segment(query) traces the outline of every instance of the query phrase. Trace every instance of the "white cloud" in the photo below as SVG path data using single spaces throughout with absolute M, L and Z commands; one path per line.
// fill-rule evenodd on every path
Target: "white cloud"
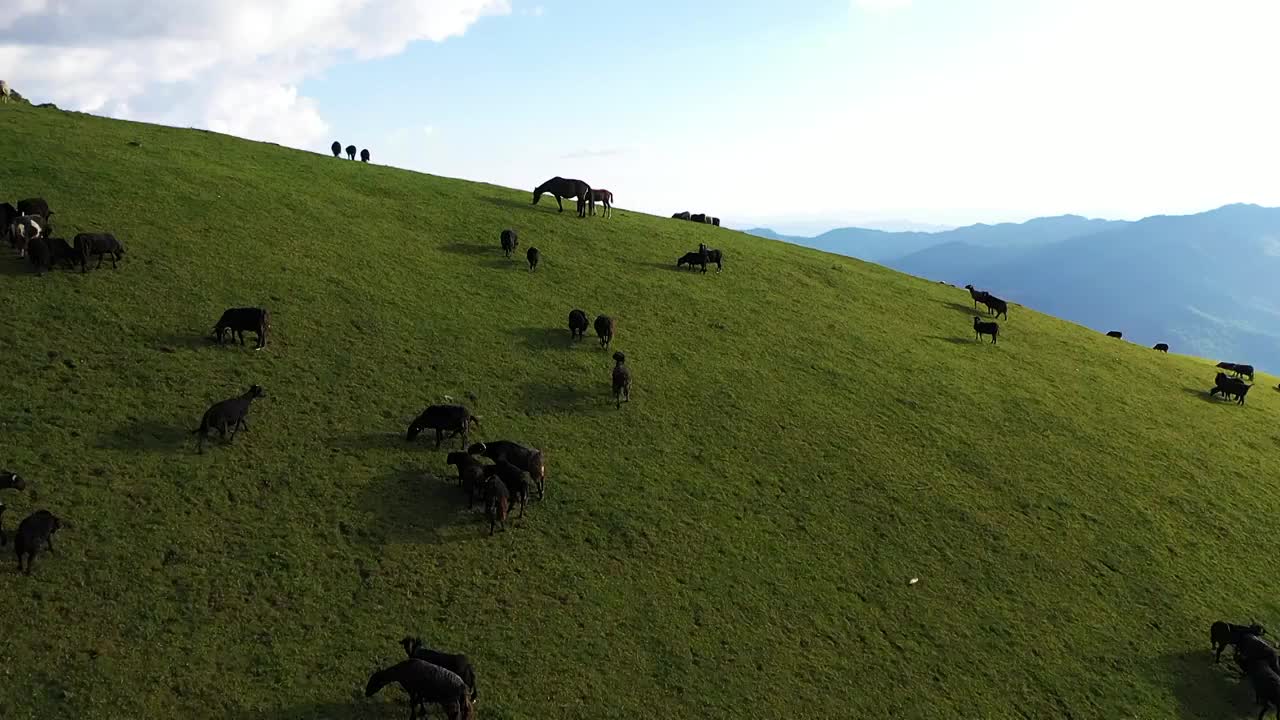
M 853 9 L 862 11 L 875 12 L 883 12 L 906 9 L 912 5 L 913 0 L 851 0 L 851 5 Z
M 345 58 L 368 59 L 397 54 L 414 41 L 440 41 L 460 35 L 483 16 L 510 14 L 509 0 L 221 0 L 177 0 L 167 3 L 137 0 L 103 3 L 96 0 L 23 0 L 0 16 L 0 63 L 11 86 L 37 101 L 52 101 L 64 108 L 178 126 L 192 126 L 298 147 L 315 148 L 329 131 L 314 101 L 299 94 L 300 82 Z

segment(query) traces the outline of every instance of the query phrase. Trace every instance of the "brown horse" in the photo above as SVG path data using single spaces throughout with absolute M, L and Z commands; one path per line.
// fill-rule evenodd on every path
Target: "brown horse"
M 590 186 L 584 181 L 556 176 L 545 182 L 534 189 L 532 204 L 537 205 L 543 194 L 549 193 L 556 197 L 559 208 L 559 212 L 563 212 L 562 198 L 577 198 L 578 204 L 578 217 L 587 217 L 587 203 L 590 202 L 592 214 L 594 214 L 594 203 Z
M 613 202 L 613 193 L 606 189 L 593 189 L 590 191 L 592 203 L 591 215 L 595 215 L 594 202 L 602 202 L 604 207 L 602 214 L 605 217 L 611 217 L 611 210 Z

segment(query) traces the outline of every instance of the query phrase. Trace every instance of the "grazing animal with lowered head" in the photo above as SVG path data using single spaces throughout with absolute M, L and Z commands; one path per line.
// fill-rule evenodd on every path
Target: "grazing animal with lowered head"
M 75 236 L 73 240 L 74 249 L 81 262 L 82 273 L 87 272 L 87 264 L 91 255 L 97 255 L 98 263 L 95 269 L 101 268 L 104 257 L 108 255 L 112 258 L 112 268 L 117 270 L 117 261 L 123 258 L 125 251 L 122 245 L 111 233 L 80 233 Z
M 513 441 L 499 440 L 485 443 L 477 443 L 470 446 L 467 450 L 469 454 L 487 457 L 496 463 L 505 462 L 529 473 L 535 483 L 540 499 L 545 496 L 546 472 L 545 458 L 541 450 L 524 446 Z
M 459 451 L 448 452 L 446 463 L 457 468 L 460 487 L 467 492 L 469 500 L 469 508 L 473 507 L 477 498 L 481 494 L 486 476 L 486 465 L 467 452 Z
M 703 271 L 706 272 L 706 268 L 707 256 L 699 252 L 687 252 L 678 259 L 677 264 L 678 268 L 682 267 L 687 264 L 692 269 L 696 266 L 701 266 Z
M 370 153 L 368 149 L 362 149 L 360 153 L 360 157 L 362 162 L 368 163 L 370 160 Z
M 46 199 L 39 197 L 34 197 L 18 201 L 16 208 L 19 215 L 35 215 L 40 217 L 47 221 L 53 213 L 50 209 Z
M 999 331 L 999 325 L 995 322 L 984 322 L 975 316 L 973 320 L 973 325 L 975 332 L 976 340 L 981 340 L 981 335 L 990 335 L 992 338 L 992 344 L 996 344 Z
M 335 140 L 331 146 L 331 152 L 335 158 L 340 158 L 341 153 L 342 149 L 340 142 Z
M 1106 333 L 1107 337 L 1118 339 L 1122 339 L 1122 332 L 1114 330 Z
M 621 403 L 630 401 L 630 391 L 632 383 L 632 376 L 630 370 L 625 364 L 626 358 L 623 352 L 615 352 L 612 357 L 615 361 L 615 366 L 612 372 L 612 388 L 616 409 L 620 409 Z
M 347 155 L 350 160 L 354 161 L 356 158 L 357 148 L 353 145 L 348 145 L 345 149 Z
M 1252 365 L 1231 363 L 1227 362 L 1220 362 L 1216 366 L 1231 372 L 1234 377 L 1248 377 L 1249 381 L 1254 381 L 1254 369 Z
M 1216 621 L 1211 626 L 1210 631 L 1211 647 L 1215 652 L 1214 663 L 1218 663 L 1222 652 L 1230 645 L 1238 645 L 1246 635 L 1252 635 L 1261 636 L 1265 635 L 1265 628 L 1255 622 L 1248 625 L 1240 625 L 1228 623 L 1224 621 Z
M 518 235 L 516 230 L 512 229 L 504 229 L 500 235 L 500 239 L 501 247 L 505 257 L 510 258 L 515 249 L 518 247 Z
M 511 501 L 520 503 L 520 517 L 524 517 L 525 508 L 529 497 L 529 484 L 525 478 L 526 470 L 522 467 L 505 460 L 498 460 L 492 465 L 484 466 L 487 477 L 495 477 L 501 480 L 503 486 L 508 490 Z
M 581 339 L 585 337 L 585 332 L 588 327 L 588 321 L 587 314 L 583 310 L 574 308 L 570 311 L 568 322 L 572 339 Z
M 672 215 L 672 219 L 676 219 L 680 220 L 689 221 L 691 217 L 690 211 L 682 211 L 676 213 Z
M 255 349 L 260 350 L 266 347 L 267 339 L 267 333 L 271 323 L 269 311 L 262 308 L 248 307 L 226 309 L 212 330 L 219 345 L 223 344 L 224 335 L 229 333 L 232 340 L 238 339 L 240 344 L 245 345 L 244 332 L 253 331 L 257 336 Z
M 366 686 L 365 697 L 372 697 L 388 684 L 397 683 L 410 697 L 410 709 L 409 720 L 417 720 L 419 709 L 423 713 L 422 717 L 426 719 L 428 712 L 427 705 L 436 704 L 442 707 L 450 720 L 471 720 L 473 709 L 465 681 L 454 672 L 428 662 L 414 658 L 410 658 L 390 667 L 373 673 Z
M 408 657 L 425 661 L 454 672 L 464 681 L 470 690 L 470 698 L 473 703 L 476 699 L 478 694 L 476 686 L 474 669 L 466 655 L 445 653 L 426 647 L 421 638 L 405 636 L 400 642 Z
M 198 452 L 202 453 L 204 445 L 208 438 L 210 431 L 216 429 L 222 438 L 232 442 L 238 429 L 249 430 L 245 419 L 253 400 L 267 396 L 261 386 L 254 384 L 242 395 L 215 403 L 203 414 L 200 426 L 191 433 L 198 435 Z M 230 429 L 230 436 L 226 435 Z
M 1158 343 L 1152 347 L 1153 349 L 1160 352 L 1167 353 L 1169 352 L 1169 347 L 1167 343 Z
M 603 315 L 595 317 L 594 324 L 594 329 L 600 340 L 601 347 L 607 349 L 613 337 L 616 333 L 617 323 L 613 318 Z
M 535 271 L 540 260 L 540 251 L 535 247 L 530 247 L 528 250 L 526 255 L 530 271 Z
M 444 437 L 444 432 L 450 432 L 449 438 L 461 436 L 462 446 L 466 448 L 468 435 L 471 425 L 480 425 L 480 418 L 473 415 L 467 407 L 460 405 L 439 404 L 429 406 L 411 422 L 406 434 L 406 441 L 412 441 L 424 430 L 434 430 L 436 440 L 435 449 L 439 449 Z
M 595 202 L 599 202 L 603 203 L 603 207 L 602 216 L 606 218 L 611 217 L 614 197 L 612 192 L 606 189 L 591 189 L 591 215 L 595 215 Z
M 533 192 L 532 204 L 537 206 L 542 195 L 548 193 L 555 197 L 559 207 L 559 212 L 563 212 L 562 198 L 577 198 L 578 204 L 578 217 L 587 217 L 587 205 L 590 204 L 592 212 L 594 213 L 594 201 L 591 197 L 591 188 L 586 182 L 575 179 L 568 179 L 556 176 L 536 187 Z
M 29 575 L 32 569 L 34 559 L 43 545 L 51 552 L 55 552 L 51 538 L 62 526 L 62 520 L 45 509 L 40 509 L 20 522 L 16 530 L 14 540 L 14 546 L 19 571 Z M 26 560 L 25 571 L 23 565 L 24 556 Z
M 1238 378 L 1229 377 L 1224 373 L 1218 372 L 1215 377 L 1215 386 L 1210 391 L 1210 397 L 1220 392 L 1224 398 L 1235 397 L 1238 405 L 1245 405 L 1245 397 L 1252 386 L 1243 382 L 1244 381 Z

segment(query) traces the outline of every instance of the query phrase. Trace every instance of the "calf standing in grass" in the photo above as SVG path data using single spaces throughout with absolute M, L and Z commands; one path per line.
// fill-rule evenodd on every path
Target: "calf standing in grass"
M 245 345 L 243 333 L 247 331 L 254 331 L 257 337 L 255 350 L 260 350 L 266 347 L 267 332 L 270 325 L 270 314 L 266 309 L 253 307 L 244 307 L 240 308 L 230 308 L 224 311 L 213 330 L 219 345 L 223 344 L 224 333 L 230 332 L 232 339 L 238 338 L 241 345 Z
M 594 324 L 594 329 L 600 340 L 601 347 L 607 349 L 613 337 L 616 333 L 616 321 L 609 316 L 602 315 L 595 317 Z
M 412 441 L 424 430 L 434 430 L 436 438 L 435 449 L 439 449 L 446 431 L 451 431 L 450 438 L 461 435 L 463 448 L 467 446 L 467 437 L 471 424 L 480 424 L 480 419 L 472 415 L 467 407 L 460 405 L 441 405 L 429 405 L 410 425 L 406 434 L 406 441 Z
M 34 558 L 38 553 L 42 545 L 47 547 L 50 552 L 54 552 L 52 537 L 62 526 L 62 521 L 47 510 L 41 509 L 26 518 L 19 524 L 15 534 L 14 545 L 19 572 L 31 573 Z M 24 572 L 23 565 L 24 555 L 26 559 L 26 567 Z
M 490 537 L 495 533 L 495 526 L 500 525 L 504 531 L 510 503 L 509 490 L 499 477 L 489 477 L 486 482 L 484 488 L 486 511 L 490 524 Z
M 540 255 L 539 250 L 535 247 L 530 247 L 527 252 L 527 259 L 531 272 L 536 269 L 540 259 Z
M 510 258 L 515 249 L 518 247 L 518 233 L 513 229 L 504 229 L 500 235 L 500 243 L 505 257 Z
M 104 257 L 109 254 L 112 258 L 112 268 L 117 269 L 117 261 L 121 259 L 125 253 L 124 249 L 118 240 L 110 233 L 80 233 L 75 236 L 73 240 L 74 249 L 81 262 L 82 272 L 87 272 L 87 264 L 91 255 L 97 255 L 98 263 L 95 269 L 101 268 Z
M 588 327 L 588 320 L 585 311 L 578 309 L 572 309 L 569 315 L 568 321 L 572 339 L 582 339 Z
M 999 331 L 999 325 L 995 322 L 983 322 L 977 317 L 973 317 L 973 325 L 975 332 L 976 340 L 980 340 L 982 335 L 990 335 L 992 338 L 992 344 L 996 344 Z
M 632 382 L 631 372 L 625 365 L 625 355 L 621 352 L 615 352 L 612 357 L 615 361 L 615 366 L 612 372 L 612 389 L 616 407 L 619 410 L 624 397 L 626 402 L 630 400 L 629 396 Z
M 204 413 L 199 427 L 191 433 L 198 435 L 198 452 L 203 452 L 203 447 L 211 430 L 218 429 L 221 438 L 232 441 L 238 429 L 248 430 L 245 418 L 253 400 L 266 396 L 263 388 L 255 384 L 240 396 L 215 403 Z M 226 435 L 229 428 L 230 438 Z

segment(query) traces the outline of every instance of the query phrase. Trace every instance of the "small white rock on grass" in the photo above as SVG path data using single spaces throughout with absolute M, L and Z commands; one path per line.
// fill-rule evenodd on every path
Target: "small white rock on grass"
M 919 578 L 918 577 L 914 577 L 909 580 L 908 584 L 910 585 L 914 585 L 918 583 L 919 582 Z

